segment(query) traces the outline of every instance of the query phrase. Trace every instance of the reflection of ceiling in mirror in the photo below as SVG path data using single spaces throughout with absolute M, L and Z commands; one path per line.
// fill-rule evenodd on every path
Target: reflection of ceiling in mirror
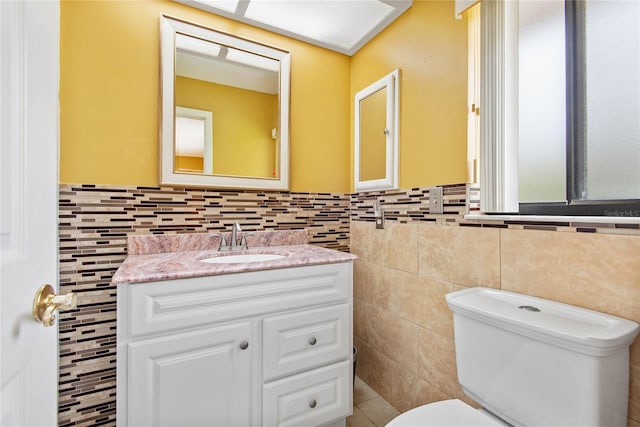
M 219 55 L 221 46 L 215 43 L 193 37 L 183 34 L 176 34 L 175 41 L 176 49 L 179 51 L 190 52 L 193 54 L 199 54 L 208 57 L 216 57 Z
M 413 0 L 312 0 L 296 1 L 274 0 L 173 0 L 178 2 L 247 23 L 352 56 L 359 49 L 392 22 L 412 5 Z
M 244 89 L 273 94 L 278 94 L 278 83 L 279 61 L 214 43 L 180 34 L 176 38 L 176 74 L 178 75 Z

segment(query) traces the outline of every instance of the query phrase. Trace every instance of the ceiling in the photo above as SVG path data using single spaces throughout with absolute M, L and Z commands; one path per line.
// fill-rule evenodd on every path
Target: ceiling
M 254 54 L 182 34 L 176 34 L 176 46 L 175 69 L 176 76 L 182 76 L 223 85 L 270 94 L 277 94 L 279 89 L 279 70 L 280 65 L 277 60 Z
M 173 0 L 187 5 L 281 34 L 351 56 L 411 6 L 414 0 Z

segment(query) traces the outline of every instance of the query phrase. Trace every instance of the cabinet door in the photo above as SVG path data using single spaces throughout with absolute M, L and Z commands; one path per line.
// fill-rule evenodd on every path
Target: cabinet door
M 204 330 L 200 330 L 143 340 L 128 344 L 128 426 L 176 427 L 198 426 L 245 427 L 251 425 L 251 354 L 256 348 L 249 342 L 251 335 L 251 322 L 241 322 Z

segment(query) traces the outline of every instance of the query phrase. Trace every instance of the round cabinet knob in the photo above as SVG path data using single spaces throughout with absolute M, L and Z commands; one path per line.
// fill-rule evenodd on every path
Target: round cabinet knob
M 309 407 L 311 408 L 315 408 L 317 405 L 317 401 L 314 399 L 312 399 L 309 403 Z
M 242 341 L 239 346 L 241 350 L 245 350 L 249 347 L 249 343 L 246 341 Z
M 314 345 L 318 342 L 317 341 L 315 337 L 310 337 L 308 343 L 309 341 L 309 344 L 313 346 Z

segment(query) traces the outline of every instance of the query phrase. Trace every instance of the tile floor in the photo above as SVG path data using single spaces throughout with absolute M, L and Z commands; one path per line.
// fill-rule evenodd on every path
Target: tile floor
M 400 412 L 397 410 L 381 397 L 371 388 L 358 377 L 356 375 L 353 400 L 353 415 L 347 418 L 346 423 L 346 427 L 383 427 Z

